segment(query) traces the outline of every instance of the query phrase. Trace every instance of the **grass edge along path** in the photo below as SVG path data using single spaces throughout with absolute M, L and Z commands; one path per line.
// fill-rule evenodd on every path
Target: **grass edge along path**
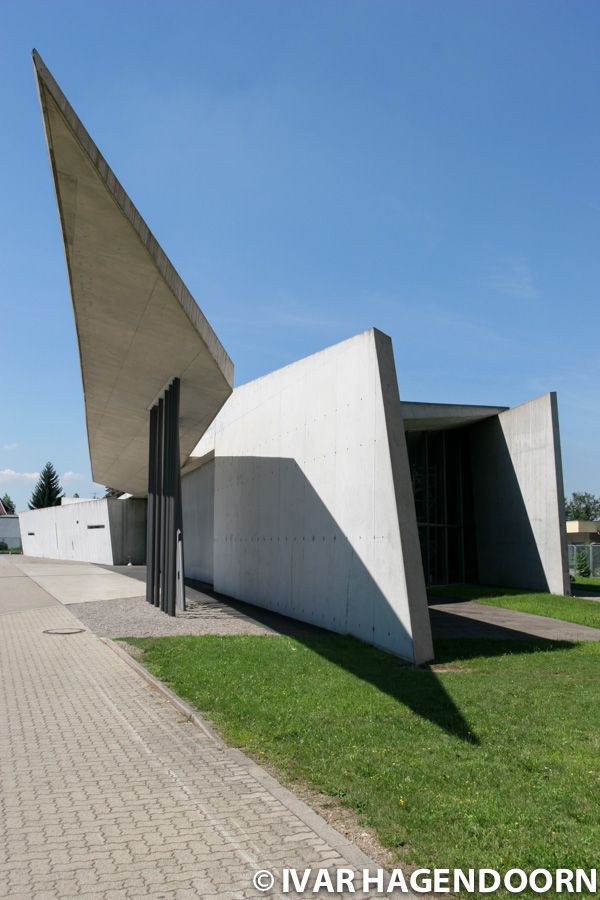
M 596 865 L 600 834 L 596 799 L 600 781 L 597 681 L 600 664 L 600 645 L 512 641 L 441 641 L 436 644 L 437 665 L 421 671 L 355 639 L 334 634 L 298 638 L 263 636 L 217 636 L 128 639 L 145 652 L 140 662 L 212 722 L 228 743 L 271 765 L 289 784 L 300 783 L 332 797 L 356 813 L 361 823 L 374 829 L 380 841 L 401 863 L 452 868 L 591 868 Z
M 442 601 L 463 600 L 473 601 L 481 604 L 500 607 L 533 614 L 600 629 L 600 604 L 594 600 L 577 597 L 527 591 L 522 589 L 501 588 L 481 585 L 461 584 L 448 586 L 428 588 L 428 593 L 432 599 Z

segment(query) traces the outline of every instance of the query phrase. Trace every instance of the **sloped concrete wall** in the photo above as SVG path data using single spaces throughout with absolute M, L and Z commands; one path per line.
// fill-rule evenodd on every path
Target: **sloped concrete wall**
M 419 664 L 433 656 L 418 536 L 391 341 L 382 333 L 372 330 L 236 389 L 193 454 L 199 457 L 214 450 L 214 557 L 213 584 L 217 591 L 341 633 L 349 633 Z M 189 565 L 190 530 L 186 534 L 186 574 L 193 574 Z
M 550 393 L 504 412 L 473 427 L 471 433 L 471 452 L 473 479 L 473 493 L 480 582 L 487 584 L 530 588 L 559 594 L 570 593 L 569 585 L 564 510 L 564 495 L 556 393 Z
M 214 576 L 213 568 L 214 548 L 214 475 L 215 469 L 214 460 L 212 459 L 182 478 L 182 503 L 184 546 L 184 563 L 186 576 L 212 585 Z

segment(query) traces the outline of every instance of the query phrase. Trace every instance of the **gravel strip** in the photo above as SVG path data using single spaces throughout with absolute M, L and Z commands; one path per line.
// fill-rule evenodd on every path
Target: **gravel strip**
M 176 635 L 275 635 L 279 634 L 298 635 L 318 632 L 314 627 L 238 601 L 227 601 L 186 586 L 186 611 L 173 618 L 147 603 L 142 597 L 107 600 L 67 605 L 68 609 L 90 630 L 101 637 L 152 637 Z

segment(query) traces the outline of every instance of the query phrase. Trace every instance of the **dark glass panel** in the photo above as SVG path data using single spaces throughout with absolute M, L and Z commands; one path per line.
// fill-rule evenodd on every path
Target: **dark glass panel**
M 429 432 L 427 437 L 427 521 L 431 524 L 445 524 L 445 483 L 444 460 L 444 432 Z

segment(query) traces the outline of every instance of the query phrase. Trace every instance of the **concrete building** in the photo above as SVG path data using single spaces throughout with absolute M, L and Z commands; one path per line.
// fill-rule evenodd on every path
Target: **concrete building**
M 5 513 L 0 515 L 0 545 L 5 544 L 8 549 L 17 550 L 21 548 L 21 542 L 19 522 L 19 516 Z
M 81 561 L 111 565 L 144 565 L 146 557 L 146 503 L 144 499 L 121 500 L 117 498 L 90 500 L 64 498 L 61 505 L 43 509 L 26 511 L 20 514 L 21 540 L 24 554 L 28 556 Z
M 600 521 L 575 520 L 566 522 L 566 531 L 568 544 L 577 544 L 600 543 Z
M 515 408 L 401 402 L 390 339 L 375 328 L 234 390 L 232 363 L 206 320 L 38 55 L 33 55 L 63 232 L 80 352 L 93 479 L 140 498 L 147 496 L 147 600 L 173 615 L 183 603 L 183 575 L 212 584 L 219 592 L 343 633 L 349 633 L 419 664 L 433 657 L 426 593 L 426 584 L 477 581 L 565 593 L 568 587 L 563 491 L 556 395 L 548 394 Z M 37 555 L 89 553 L 89 521 L 81 517 L 79 505 L 27 514 L 27 537 L 37 538 Z M 109 505 L 101 522 L 110 526 Z

